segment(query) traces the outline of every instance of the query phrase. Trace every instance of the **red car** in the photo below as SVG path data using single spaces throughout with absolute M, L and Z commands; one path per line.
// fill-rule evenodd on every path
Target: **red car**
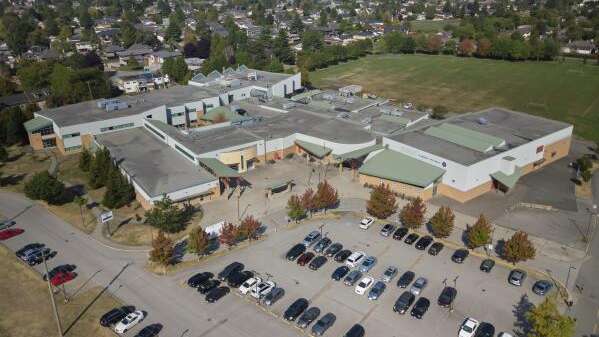
M 58 286 L 63 284 L 72 280 L 76 277 L 77 274 L 73 272 L 60 272 L 53 276 L 50 281 L 53 286 Z
M 6 240 L 18 235 L 22 234 L 24 231 L 23 229 L 17 228 L 9 228 L 0 232 L 0 240 Z

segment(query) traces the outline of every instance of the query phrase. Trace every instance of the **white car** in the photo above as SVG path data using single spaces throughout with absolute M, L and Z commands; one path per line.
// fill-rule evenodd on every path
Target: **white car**
M 266 282 L 262 282 L 257 285 L 251 289 L 250 294 L 253 298 L 259 299 L 267 295 L 272 289 L 276 287 L 276 283 L 272 281 L 268 281 Z
M 367 277 L 362 278 L 356 286 L 355 289 L 356 294 L 361 295 L 362 295 L 371 287 L 374 282 L 373 278 L 369 276 L 365 276 Z
M 370 217 L 365 217 L 367 218 L 362 219 L 359 226 L 361 229 L 365 229 L 365 230 L 369 228 L 374 222 L 374 218 Z
M 118 323 L 116 325 L 114 329 L 116 333 L 117 333 L 121 334 L 126 332 L 133 327 L 142 321 L 145 317 L 144 313 L 142 311 L 138 310 L 131 313 L 130 313 Z
M 239 292 L 244 295 L 246 295 L 246 294 L 260 283 L 262 282 L 262 279 L 258 277 L 252 277 L 244 282 L 239 288 Z
M 479 325 L 479 321 L 473 318 L 469 317 L 462 323 L 458 335 L 458 337 L 473 337 Z
M 365 253 L 360 251 L 356 251 L 349 256 L 346 261 L 346 265 L 350 267 L 351 268 L 353 268 L 360 264 L 362 260 L 366 257 L 366 254 Z
M 498 336 L 499 337 L 513 337 L 513 335 L 509 333 L 505 332 L 500 332 Z

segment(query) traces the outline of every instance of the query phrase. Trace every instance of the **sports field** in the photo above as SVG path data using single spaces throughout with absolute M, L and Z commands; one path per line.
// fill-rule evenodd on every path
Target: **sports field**
M 500 106 L 575 124 L 575 133 L 583 138 L 599 141 L 599 67 L 592 61 L 585 65 L 579 60 L 569 60 L 562 63 L 556 62 L 513 62 L 449 56 L 417 55 L 376 55 L 309 73 L 310 80 L 315 87 L 324 88 L 336 88 L 350 84 L 361 84 L 366 92 L 402 101 L 407 101 L 428 106 L 443 105 L 453 112 L 469 112 L 492 106 Z

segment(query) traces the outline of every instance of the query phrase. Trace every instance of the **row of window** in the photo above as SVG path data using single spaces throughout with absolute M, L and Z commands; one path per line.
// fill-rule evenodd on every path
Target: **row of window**
M 76 151 L 81 149 L 81 145 L 76 146 L 68 147 L 64 149 L 66 153 L 67 152 Z
M 144 124 L 145 127 L 152 132 L 157 136 L 163 140 L 165 140 L 165 136 L 161 133 L 152 127 L 148 124 Z
M 175 143 L 175 148 L 184 155 L 190 159 L 190 160 L 195 161 L 195 157 L 188 152 L 183 149 L 176 144 Z
M 125 128 L 129 128 L 134 126 L 134 123 L 127 123 L 125 124 L 118 125 L 107 127 L 101 128 L 100 131 L 103 132 L 117 130 Z
M 49 135 L 54 134 L 53 126 L 47 126 L 49 127 L 45 127 L 34 132 L 35 133 L 39 133 L 43 136 L 45 135 Z
M 77 133 L 67 134 L 63 135 L 63 139 L 77 137 L 81 136 L 79 132 L 75 132 Z

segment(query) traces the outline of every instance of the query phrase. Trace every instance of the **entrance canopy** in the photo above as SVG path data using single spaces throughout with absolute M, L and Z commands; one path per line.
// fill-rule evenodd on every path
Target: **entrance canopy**
M 512 189 L 515 185 L 522 175 L 522 169 L 519 167 L 515 167 L 513 173 L 509 175 L 506 174 L 500 171 L 495 172 L 491 174 L 491 177 L 509 189 Z
M 337 159 L 342 162 L 345 161 L 354 159 L 358 159 L 362 157 L 366 156 L 372 152 L 375 151 L 383 149 L 383 145 L 376 144 L 371 146 L 345 153 L 336 156 L 336 160 Z
M 220 178 L 223 177 L 240 177 L 239 173 L 228 166 L 224 164 L 217 159 L 213 158 L 198 158 L 200 164 L 204 167 L 214 175 Z
M 326 156 L 330 153 L 333 151 L 329 148 L 328 148 L 323 145 L 319 145 L 314 143 L 306 142 L 307 141 L 296 140 L 295 143 L 307 152 L 319 158 L 322 158 Z

